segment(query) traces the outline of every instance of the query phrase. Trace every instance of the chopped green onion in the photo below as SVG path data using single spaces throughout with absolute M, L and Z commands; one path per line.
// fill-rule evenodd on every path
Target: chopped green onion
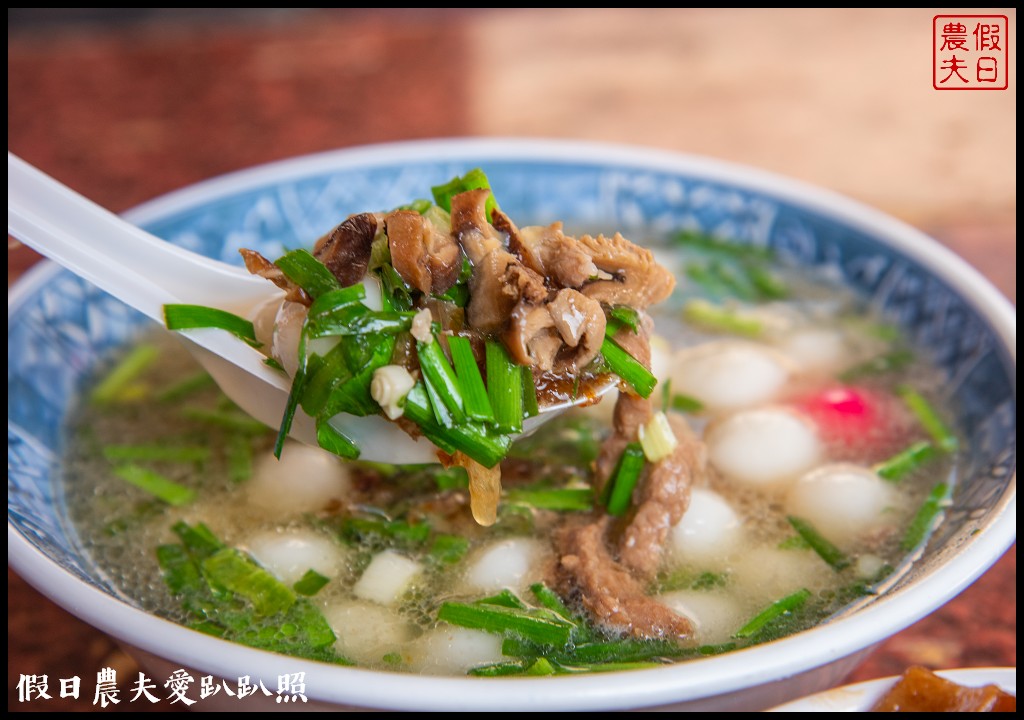
M 945 452 L 952 452 L 956 450 L 958 445 L 957 438 L 940 417 L 937 412 L 921 394 L 907 386 L 901 386 L 897 392 L 935 442 L 938 448 Z
M 812 596 L 808 589 L 801 589 L 775 602 L 759 613 L 733 635 L 737 638 L 750 638 L 778 619 L 791 613 L 802 606 Z
M 692 654 L 692 649 L 684 648 L 671 641 L 663 640 L 649 640 L 623 639 L 614 641 L 585 643 L 578 644 L 572 654 L 565 659 L 581 663 L 634 662 L 661 658 L 684 657 Z
M 772 273 L 764 268 L 753 265 L 746 265 L 745 268 L 747 275 L 762 298 L 773 300 L 780 300 L 789 296 L 789 288 L 782 280 Z
M 929 441 L 920 441 L 914 443 L 904 450 L 875 466 L 875 472 L 881 477 L 894 483 L 897 482 L 936 456 L 936 448 Z
M 433 338 L 429 343 L 417 342 L 417 352 L 422 372 L 429 392 L 433 391 L 444 407 L 451 419 L 451 424 L 461 423 L 465 418 L 464 404 L 459 381 L 437 340 Z M 440 414 L 436 414 L 440 424 L 447 425 Z M 432 394 L 431 399 L 434 405 L 434 398 Z
M 462 424 L 451 428 L 445 428 L 437 423 L 423 383 L 418 383 L 406 397 L 405 416 L 419 426 L 425 437 L 446 452 L 450 453 L 459 450 L 486 467 L 493 467 L 505 457 L 511 444 L 509 436 L 497 433 L 481 423 L 469 420 Z
M 397 207 L 396 210 L 410 210 L 418 213 L 422 215 L 434 205 L 430 200 L 424 199 L 418 199 L 407 204 Z
M 210 452 L 209 448 L 201 446 L 174 446 L 154 444 L 143 444 L 139 445 L 110 445 L 103 447 L 102 451 L 105 458 L 111 461 L 133 461 L 202 462 L 208 459 Z
M 689 230 L 677 232 L 671 239 L 678 244 L 708 252 L 717 253 L 729 256 L 734 256 L 747 260 L 771 260 L 774 256 L 774 252 L 771 248 L 729 241 Z
M 144 344 L 134 348 L 119 361 L 91 393 L 91 398 L 94 403 L 107 404 L 123 400 L 127 394 L 131 394 L 130 389 L 136 380 L 159 356 L 159 350 L 153 345 Z
M 471 418 L 483 421 L 494 421 L 494 415 L 481 372 L 475 358 L 469 339 L 462 336 L 450 336 L 448 342 L 460 386 L 466 414 Z
M 639 426 L 638 431 L 639 440 L 648 461 L 656 463 L 672 455 L 678 445 L 678 440 L 664 412 L 659 411 L 652 414 L 651 418 L 645 423 Z
M 301 595 L 308 596 L 312 596 L 316 594 L 325 586 L 329 583 L 330 579 L 322 575 L 313 569 L 309 569 L 292 587 L 295 592 Z
M 186 505 L 194 500 L 196 496 L 196 491 L 181 485 L 156 472 L 134 465 L 124 465 L 114 469 L 114 474 L 123 480 L 171 505 L 178 506 Z
M 810 522 L 795 516 L 787 516 L 788 522 L 818 555 L 836 571 L 842 570 L 850 565 L 850 560 L 844 553 L 822 535 Z
M 534 377 L 532 368 L 529 366 L 520 366 L 522 375 L 523 403 L 524 412 L 526 417 L 535 417 L 540 413 L 536 390 L 536 383 Z
M 537 583 L 531 584 L 530 589 L 539 604 L 548 609 L 556 613 L 566 620 L 572 623 L 572 613 L 557 594 L 541 581 Z
M 510 632 L 542 645 L 563 646 L 570 641 L 573 625 L 568 622 L 541 615 L 535 610 L 525 610 L 494 605 L 482 605 L 474 603 L 444 602 L 438 611 L 438 619 L 453 625 L 495 633 Z
M 918 511 L 908 527 L 901 544 L 902 549 L 909 552 L 915 548 L 925 539 L 932 528 L 936 518 L 948 502 L 950 489 L 946 483 L 939 483 L 932 490 Z
M 204 560 L 202 564 L 203 573 L 207 576 L 212 584 L 222 587 L 244 597 L 251 602 L 259 615 L 269 615 L 287 610 L 296 600 L 294 592 L 268 572 L 234 548 L 223 548 Z
M 523 409 L 522 373 L 512 360 L 504 346 L 497 342 L 486 341 L 486 359 L 487 389 L 497 428 L 505 432 L 518 433 L 522 431 Z
M 722 332 L 749 337 L 757 337 L 761 335 L 763 328 L 761 322 L 757 318 L 745 316 L 731 309 L 715 305 L 705 300 L 699 299 L 693 299 L 686 304 L 683 311 L 683 316 L 687 321 L 712 331 Z
M 351 460 L 359 459 L 360 451 L 359 447 L 349 438 L 332 425 L 328 419 L 317 418 L 316 426 L 317 440 L 320 447 L 340 457 Z
M 282 372 L 285 372 L 285 368 L 279 361 L 274 358 L 270 357 L 263 358 L 263 363 L 269 367 Z
M 617 320 L 630 328 L 635 334 L 639 332 L 639 328 L 640 322 L 639 315 L 637 310 L 628 306 L 616 306 L 607 312 L 608 316 Z
M 243 435 L 232 435 L 227 441 L 226 452 L 229 478 L 234 483 L 239 483 L 249 479 L 252 475 L 253 469 L 253 451 L 249 438 Z
M 606 487 L 607 499 L 606 503 L 608 514 L 615 516 L 622 516 L 630 505 L 633 492 L 645 463 L 646 459 L 640 443 L 635 442 L 627 445 L 620 458 L 616 469 Z
M 444 534 L 438 534 L 434 540 L 428 553 L 429 558 L 436 563 L 452 565 L 460 561 L 469 550 L 469 539 L 460 536 Z
M 340 283 L 326 266 L 305 249 L 297 249 L 287 253 L 278 259 L 274 263 L 289 279 L 304 290 L 314 300 L 324 294 L 341 288 Z
M 206 371 L 201 371 L 196 374 L 189 377 L 173 385 L 157 395 L 156 398 L 159 402 L 173 402 L 179 400 L 199 391 L 215 385 L 214 379 Z
M 493 605 L 524 610 L 529 608 L 515 593 L 508 589 L 504 589 L 493 596 L 488 597 L 475 601 L 476 604 Z
M 456 195 L 469 190 L 484 188 L 490 189 L 489 179 L 481 169 L 475 168 L 461 177 L 456 177 L 444 184 L 432 187 L 432 194 L 437 205 L 451 213 L 451 199 Z M 498 208 L 492 192 L 485 206 L 486 218 L 490 219 L 493 211 Z
M 914 354 L 910 350 L 900 349 L 880 355 L 846 370 L 838 377 L 844 381 L 849 382 L 872 376 L 901 370 L 908 366 L 914 359 Z
M 703 403 L 694 397 L 682 394 L 673 394 L 668 405 L 674 410 L 687 413 L 696 413 L 701 412 L 704 408 Z
M 300 336 L 298 351 L 299 364 L 294 376 L 277 436 L 275 441 L 274 456 L 279 459 L 286 439 L 290 431 L 293 420 L 305 388 L 307 376 L 306 333 L 302 332 Z
M 221 427 L 225 429 L 252 435 L 259 435 L 268 431 L 267 426 L 249 416 L 234 412 L 224 412 L 192 407 L 182 409 L 181 414 L 184 418 L 194 421 Z
M 601 352 L 611 371 L 620 377 L 628 384 L 642 397 L 649 397 L 658 381 L 653 374 L 619 345 L 612 337 L 606 336 L 602 345 Z
M 593 491 L 589 488 L 563 488 L 541 489 L 509 489 L 505 494 L 505 502 L 524 505 L 535 508 L 557 511 L 590 511 L 593 507 Z
M 228 331 L 254 347 L 258 347 L 262 344 L 257 340 L 252 322 L 229 312 L 214 308 L 196 305 L 180 304 L 169 304 L 163 306 L 166 327 L 171 330 L 182 330 L 204 328 L 216 328 Z

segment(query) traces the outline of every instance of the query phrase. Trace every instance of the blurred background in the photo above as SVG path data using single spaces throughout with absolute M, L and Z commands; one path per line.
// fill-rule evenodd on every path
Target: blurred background
M 1016 10 L 876 10 L 626 9 L 596 10 L 317 9 L 201 10 L 157 9 L 8 9 L 8 148 L 112 211 L 119 211 L 199 180 L 286 157 L 370 143 L 450 136 L 530 136 L 610 141 L 715 157 L 783 174 L 853 197 L 918 227 L 965 258 L 1016 303 Z M 946 608 L 891 639 L 854 673 L 852 681 L 897 674 L 914 662 L 934 668 L 1016 665 L 1016 546 L 996 566 Z M 108 639 L 50 603 L 9 571 L 9 710 L 92 710 L 91 697 L 18 703 L 16 688 L 20 674 L 80 675 L 87 690 L 96 671 L 108 665 L 134 677 L 134 664 Z M 932 17 L 938 13 L 1008 15 L 1009 89 L 940 92 L 932 88 Z M 32 251 L 9 241 L 8 285 L 39 259 Z M 138 711 L 139 703 L 123 703 L 114 710 Z

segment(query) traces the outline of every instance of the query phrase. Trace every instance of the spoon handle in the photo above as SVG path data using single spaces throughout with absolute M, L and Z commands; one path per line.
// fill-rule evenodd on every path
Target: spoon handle
M 250 275 L 243 270 L 172 245 L 127 222 L 60 183 L 9 152 L 8 157 L 8 232 L 22 242 L 155 320 L 163 322 L 162 306 L 170 302 L 208 305 L 235 312 L 248 312 L 255 302 L 268 296 L 267 281 Z

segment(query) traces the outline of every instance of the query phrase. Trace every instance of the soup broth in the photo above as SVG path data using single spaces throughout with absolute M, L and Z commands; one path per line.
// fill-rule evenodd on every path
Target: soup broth
M 785 269 L 767 253 L 683 234 L 654 245 L 662 263 L 681 279 L 670 300 L 653 310 L 652 371 L 658 379 L 655 407 L 690 424 L 708 457 L 708 471 L 695 481 L 687 511 L 666 535 L 655 572 L 641 583 L 651 601 L 688 620 L 692 631 L 645 639 L 595 613 L 585 591 L 565 589 L 554 570 L 567 551 L 551 535 L 604 513 L 612 499 L 592 490 L 602 442 L 610 432 L 613 400 L 569 412 L 517 442 L 502 464 L 503 493 L 496 524 L 484 528 L 472 520 L 463 468 L 437 465 L 408 467 L 342 460 L 321 450 L 287 443 L 279 461 L 272 456 L 275 433 L 243 415 L 199 372 L 185 350 L 167 332 L 148 335 L 132 350 L 137 372 L 81 404 L 71 425 L 65 480 L 70 515 L 98 565 L 128 599 L 152 612 L 211 634 L 279 652 L 385 670 L 474 675 L 552 674 L 630 668 L 700 657 L 771 640 L 826 620 L 895 576 L 923 541 L 950 489 L 956 442 L 936 398 L 937 376 L 891 329 L 865 314 L 848 291 Z M 620 529 L 611 517 L 605 537 L 615 538 Z

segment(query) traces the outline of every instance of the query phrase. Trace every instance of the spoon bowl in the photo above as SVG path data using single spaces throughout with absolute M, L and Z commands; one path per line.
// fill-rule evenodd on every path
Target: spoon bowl
M 283 294 L 266 280 L 239 268 L 168 243 L 106 210 L 9 152 L 8 157 L 8 231 L 11 236 L 163 325 L 163 305 L 184 303 L 213 307 L 251 319 L 269 302 Z M 264 363 L 265 356 L 232 335 L 219 329 L 204 328 L 179 331 L 187 347 L 229 398 L 251 416 L 271 427 L 280 425 L 290 390 L 290 379 Z M 331 420 L 333 425 L 358 445 L 362 459 L 401 464 L 436 462 L 435 446 L 425 439 L 414 439 L 380 416 L 359 417 L 344 415 Z M 307 444 L 317 446 L 315 422 L 299 410 L 292 424 L 289 436 Z M 541 413 L 523 423 L 526 435 L 577 402 L 543 407 Z M 601 396 L 616 386 L 613 381 L 595 390 Z

